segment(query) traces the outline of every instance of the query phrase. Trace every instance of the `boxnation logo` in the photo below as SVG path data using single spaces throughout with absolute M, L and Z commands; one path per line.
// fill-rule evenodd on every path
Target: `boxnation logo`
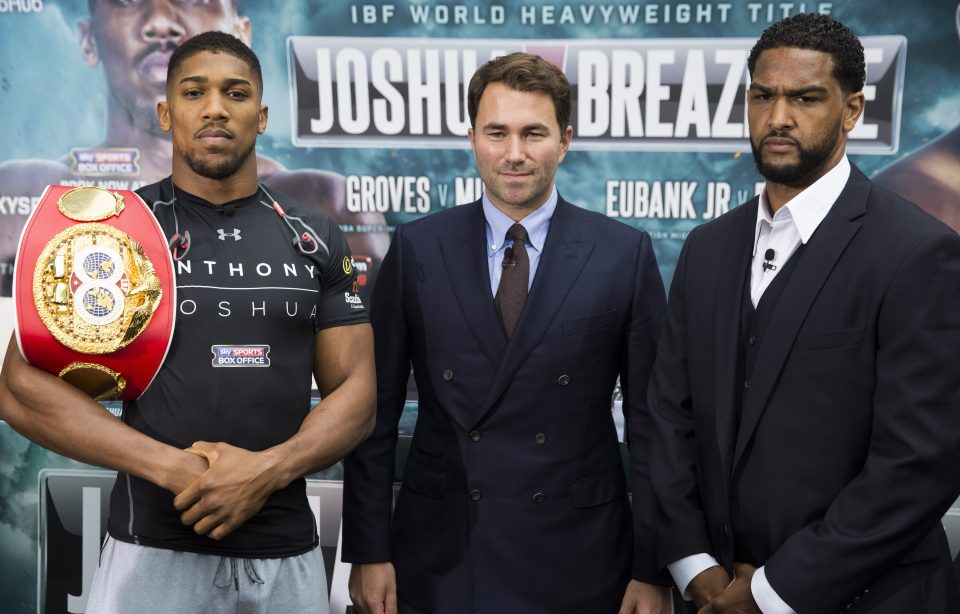
M 519 50 L 538 54 L 563 69 L 573 87 L 573 148 L 618 151 L 747 151 L 746 88 L 749 82 L 746 60 L 754 38 L 716 38 L 571 40 L 469 39 L 425 39 L 294 36 L 288 39 L 288 64 L 291 89 L 293 144 L 304 147 L 466 148 L 469 120 L 465 99 L 469 80 L 478 66 L 492 58 Z M 848 150 L 853 153 L 890 154 L 898 149 L 906 44 L 903 36 L 862 37 L 867 62 L 866 107 L 860 123 L 850 135 Z

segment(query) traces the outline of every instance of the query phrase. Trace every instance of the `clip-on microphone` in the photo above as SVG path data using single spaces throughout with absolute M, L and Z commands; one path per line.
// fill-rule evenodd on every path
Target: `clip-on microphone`
M 776 257 L 775 250 L 768 248 L 764 254 L 764 263 L 762 264 L 762 268 L 764 271 L 769 270 L 773 271 L 777 269 L 776 265 L 772 264 L 772 262 Z

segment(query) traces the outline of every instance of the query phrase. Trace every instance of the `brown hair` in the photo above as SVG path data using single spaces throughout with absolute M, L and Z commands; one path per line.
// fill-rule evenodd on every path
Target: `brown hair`
M 468 93 L 468 109 L 471 125 L 474 129 L 481 96 L 489 83 L 501 82 L 513 90 L 523 92 L 539 92 L 549 95 L 552 99 L 559 127 L 562 133 L 569 125 L 572 103 L 571 87 L 563 72 L 554 65 L 536 55 L 518 52 L 492 59 L 480 67 L 474 74 L 469 84 Z

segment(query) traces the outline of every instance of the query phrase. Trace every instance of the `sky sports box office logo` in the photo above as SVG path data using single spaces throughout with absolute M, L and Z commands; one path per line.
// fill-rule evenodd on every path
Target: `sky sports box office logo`
M 747 58 L 755 38 L 603 39 L 567 40 L 374 38 L 295 36 L 287 38 L 288 64 L 291 93 L 293 144 L 302 147 L 466 148 L 469 123 L 466 99 L 469 80 L 477 67 L 494 57 L 517 51 L 533 52 L 562 68 L 573 88 L 574 149 L 614 151 L 699 151 L 732 152 L 749 150 L 746 116 Z M 850 153 L 889 154 L 897 152 L 906 54 L 906 38 L 902 36 L 863 36 L 867 68 L 865 112 L 847 142 Z
M 212 355 L 212 366 L 216 368 L 223 367 L 270 367 L 270 345 L 213 345 L 211 349 Z

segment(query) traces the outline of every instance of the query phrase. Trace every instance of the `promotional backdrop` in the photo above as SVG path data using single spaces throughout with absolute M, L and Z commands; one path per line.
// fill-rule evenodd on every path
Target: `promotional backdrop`
M 746 137 L 745 112 L 746 56 L 764 27 L 801 10 L 831 13 L 863 38 L 867 62 L 866 113 L 850 139 L 851 160 L 867 173 L 960 228 L 960 38 L 960 8 L 955 0 L 904 3 L 894 0 L 852 0 L 832 2 L 589 2 L 455 2 L 408 0 L 389 2 L 248 1 L 132 0 L 0 0 L 0 348 L 14 327 L 10 297 L 12 268 L 19 232 L 45 185 L 52 183 L 134 189 L 169 173 L 169 141 L 158 131 L 153 114 L 165 74 L 169 38 L 249 23 L 252 46 L 262 61 L 269 126 L 257 145 L 264 185 L 331 215 L 347 231 L 365 298 L 396 224 L 476 199 L 482 190 L 467 140 L 466 86 L 474 69 L 489 58 L 520 49 L 536 53 L 562 67 L 574 88 L 573 145 L 556 178 L 565 199 L 650 232 L 666 283 L 688 231 L 754 195 L 759 182 Z M 73 505 L 74 524 L 87 522 L 80 510 L 100 495 L 85 488 L 86 474 L 40 475 L 40 470 L 82 467 L 30 444 L 0 423 L 0 612 L 32 612 L 38 608 L 38 566 L 45 528 L 38 529 L 40 502 L 51 497 L 45 511 Z M 72 586 L 54 603 L 41 603 L 48 612 L 81 612 L 83 586 Z M 50 495 L 49 482 L 60 492 L 74 483 L 73 495 Z

